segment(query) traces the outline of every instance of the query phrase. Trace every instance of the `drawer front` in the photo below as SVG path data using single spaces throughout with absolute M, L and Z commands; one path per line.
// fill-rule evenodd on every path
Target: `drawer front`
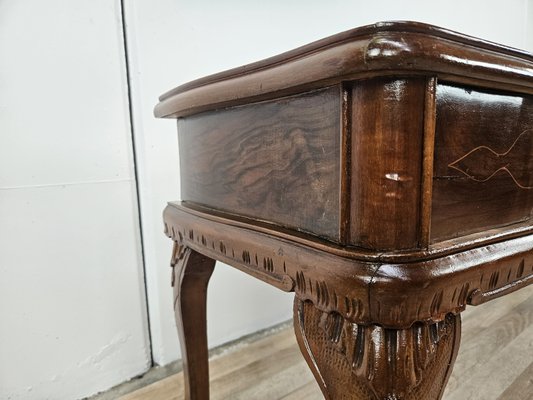
M 290 228 L 297 229 L 335 240 L 339 240 L 340 221 L 340 171 L 341 103 L 340 88 L 334 87 L 309 93 L 255 104 L 196 115 L 178 121 L 181 173 L 182 199 L 223 211 L 267 221 Z
M 437 104 L 431 233 L 433 242 L 488 230 L 529 223 L 533 210 L 533 96 L 491 92 L 440 84 L 437 89 Z

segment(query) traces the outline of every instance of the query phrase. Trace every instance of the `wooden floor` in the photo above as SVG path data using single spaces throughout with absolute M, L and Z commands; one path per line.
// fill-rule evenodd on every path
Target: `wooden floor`
M 463 332 L 461 346 L 456 364 L 443 400 L 533 400 L 533 286 L 478 307 L 470 307 L 463 314 Z M 259 340 L 244 347 L 211 360 L 211 399 L 252 400 L 319 400 L 323 398 L 299 351 L 291 328 Z M 121 400 L 183 400 L 183 377 L 181 373 L 162 380 L 122 397 Z

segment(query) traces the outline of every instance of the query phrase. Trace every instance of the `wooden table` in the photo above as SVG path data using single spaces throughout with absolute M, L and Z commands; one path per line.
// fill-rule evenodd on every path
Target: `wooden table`
M 468 304 L 478 305 L 531 284 L 533 277 L 533 55 L 429 25 L 407 22 L 387 22 L 350 30 L 266 60 L 193 81 L 162 95 L 155 111 L 156 116 L 178 118 L 182 202 L 170 202 L 164 212 L 165 233 L 176 242 L 172 259 L 176 315 L 184 362 L 187 400 L 209 399 L 205 305 L 207 285 L 217 259 L 287 292 L 295 291 L 294 324 L 299 345 L 326 399 L 440 399 L 450 374 L 460 342 L 460 313 Z

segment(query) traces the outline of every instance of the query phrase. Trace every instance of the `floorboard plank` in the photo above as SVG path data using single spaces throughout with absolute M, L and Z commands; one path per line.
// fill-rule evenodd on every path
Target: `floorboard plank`
M 533 286 L 478 307 L 469 307 L 463 314 L 463 333 L 458 358 L 443 400 L 533 400 Z M 323 398 L 319 388 L 298 349 L 292 328 L 288 328 L 279 332 L 218 356 L 210 361 L 212 400 L 319 400 Z M 183 374 L 179 373 L 124 396 L 119 400 L 183 400 Z
M 533 360 L 527 369 L 524 370 L 521 375 L 516 378 L 498 398 L 497 400 L 520 399 L 529 400 L 533 400 Z
M 311 380 L 304 385 L 300 387 L 294 391 L 280 398 L 280 400 L 300 400 L 304 399 L 309 400 L 323 400 L 323 397 L 317 383 L 311 375 Z
M 492 324 L 484 326 L 482 312 L 475 318 L 470 319 L 470 323 L 463 327 L 464 333 L 456 363 L 446 390 L 444 399 L 448 400 L 481 399 L 495 399 L 501 391 L 494 394 L 489 394 L 479 390 L 490 397 L 477 397 L 475 388 L 481 385 L 483 376 L 492 382 L 499 376 L 506 375 L 510 367 L 498 359 L 514 348 L 512 344 L 521 336 L 523 343 L 529 336 L 530 344 L 533 344 L 533 335 L 528 328 L 533 327 L 533 295 L 512 308 L 500 307 L 500 318 L 495 320 Z M 513 356 L 521 359 L 528 347 L 518 350 Z M 487 309 L 492 305 L 488 303 L 483 306 Z M 528 334 L 524 339 L 522 334 L 526 331 Z M 479 324 L 475 323 L 479 319 Z

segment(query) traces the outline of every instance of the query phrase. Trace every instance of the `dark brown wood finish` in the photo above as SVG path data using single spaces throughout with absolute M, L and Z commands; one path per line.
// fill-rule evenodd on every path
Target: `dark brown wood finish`
M 436 99 L 436 90 L 437 80 L 434 76 L 427 79 L 425 96 L 424 113 L 424 127 L 423 150 L 422 181 L 421 179 L 420 233 L 419 242 L 421 248 L 428 248 L 430 241 L 431 216 L 432 212 L 433 184 L 434 154 L 435 142 Z
M 413 22 L 381 22 L 341 33 L 265 60 L 216 74 L 184 84 L 162 95 L 155 111 L 156 117 L 183 117 L 208 110 L 212 110 L 295 94 L 336 84 L 340 82 L 367 78 L 410 74 L 426 76 L 430 73 L 434 75 L 451 81 L 533 94 L 532 54 L 437 27 Z
M 349 321 L 362 324 L 378 324 L 390 328 L 407 328 L 418 321 L 431 323 L 442 321 L 448 313 L 457 313 L 463 310 L 467 304 L 478 304 L 511 292 L 529 284 L 533 281 L 533 235 L 525 236 L 440 257 L 414 260 L 407 262 L 401 257 L 388 256 L 388 263 L 375 259 L 362 259 L 365 253 L 339 253 L 327 245 L 321 246 L 312 241 L 295 242 L 287 235 L 281 235 L 276 229 L 254 225 L 246 222 L 196 211 L 177 203 L 172 203 L 166 209 L 164 214 L 167 235 L 185 247 L 235 267 L 284 291 L 294 291 L 300 299 L 312 301 L 317 308 L 324 312 L 336 312 Z
M 190 248 L 209 257 L 233 266 L 286 292 L 296 291 L 301 299 L 311 300 L 324 311 L 340 311 L 345 318 L 371 323 L 370 308 L 368 301 L 368 286 L 378 267 L 375 263 L 344 258 L 303 244 L 297 244 L 276 234 L 276 230 L 266 228 L 258 231 L 254 226 L 234 220 L 198 212 L 175 202 L 166 208 L 164 214 L 166 234 L 186 248 Z
M 295 328 L 300 346 L 327 399 L 439 400 L 452 368 L 460 337 L 460 313 L 468 304 L 479 305 L 533 283 L 533 55 L 418 23 L 382 23 L 339 34 L 274 58 L 192 82 L 163 95 L 155 113 L 159 117 L 179 117 L 180 152 L 183 202 L 169 203 L 164 214 L 166 234 L 177 244 L 174 257 L 178 323 L 186 360 L 189 400 L 208 400 L 205 331 L 205 290 L 215 260 L 224 262 L 282 290 L 295 293 Z
M 352 158 L 350 243 L 361 247 L 379 250 L 396 250 L 417 248 L 419 239 L 420 195 L 422 171 L 422 152 L 424 121 L 424 98 L 426 86 L 426 79 L 375 79 L 354 83 L 352 99 L 352 122 L 351 126 L 352 140 L 351 150 Z
M 351 188 L 352 166 L 352 151 L 351 147 L 352 139 L 351 125 L 352 117 L 352 88 L 350 84 L 343 84 L 341 87 L 342 104 L 340 117 L 341 121 L 341 155 L 340 174 L 341 178 L 340 185 L 340 243 L 345 244 L 349 243 L 349 239 L 351 218 Z
M 319 310 L 310 302 L 304 302 L 295 297 L 294 312 L 295 331 L 300 348 L 313 372 L 326 400 L 375 399 L 402 399 L 406 400 L 433 399 L 440 399 L 443 393 L 458 352 L 461 332 L 461 321 L 459 315 L 450 315 L 443 321 L 432 324 L 416 324 L 406 329 L 388 329 L 375 325 L 360 325 L 346 320 L 336 313 L 325 313 Z
M 433 242 L 521 222 L 528 222 L 533 215 L 533 96 L 490 92 L 472 88 L 439 84 L 437 90 L 436 149 L 435 153 L 433 211 L 431 232 Z
M 306 231 L 338 241 L 340 236 L 340 187 L 341 95 L 339 86 L 273 101 L 202 114 L 179 121 L 178 126 L 180 147 L 188 150 L 181 153 L 182 199 L 228 212 L 252 217 L 276 223 L 280 225 Z
M 215 260 L 209 258 L 175 242 L 171 264 L 173 269 L 172 282 L 174 289 L 174 306 L 181 347 L 185 380 L 185 398 L 192 400 L 209 399 L 209 378 L 208 355 L 206 321 L 206 299 L 208 283 L 215 266 Z

